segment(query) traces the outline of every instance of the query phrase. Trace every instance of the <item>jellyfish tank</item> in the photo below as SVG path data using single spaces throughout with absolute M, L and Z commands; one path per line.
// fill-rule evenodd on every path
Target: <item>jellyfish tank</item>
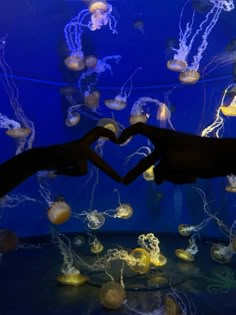
M 180 141 L 187 133 L 202 142 L 225 143 L 223 139 L 236 138 L 236 2 L 232 0 L 189 0 L 167 1 L 145 0 L 55 0 L 48 1 L 29 0 L 1 0 L 0 5 L 0 254 L 0 315 L 56 315 L 60 314 L 101 315 L 146 314 L 181 315 L 236 315 L 236 174 L 234 167 L 234 145 L 228 152 L 222 149 L 212 150 L 207 147 L 194 157 L 190 150 L 199 150 L 188 142 L 173 142 L 171 137 L 178 134 Z M 176 180 L 172 180 L 172 169 L 167 167 L 168 176 L 162 177 L 161 166 L 169 159 L 173 165 L 188 163 L 199 172 L 196 176 L 178 171 Z M 209 167 L 214 169 L 213 176 L 200 176 L 209 169 L 202 171 L 201 164 L 207 154 L 211 157 Z M 222 166 L 229 171 L 221 173 Z

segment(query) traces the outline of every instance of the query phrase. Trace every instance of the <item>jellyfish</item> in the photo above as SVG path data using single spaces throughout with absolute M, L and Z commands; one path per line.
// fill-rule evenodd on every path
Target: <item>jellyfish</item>
M 226 90 L 226 94 L 225 92 L 224 95 L 220 108 L 220 109 L 224 116 L 228 116 L 235 117 L 236 115 L 236 85 L 234 84 L 230 85 L 229 85 Z
M 72 242 L 73 242 L 74 245 L 78 247 L 83 246 L 85 243 L 85 237 L 81 235 L 78 235 L 74 237 Z
M 167 262 L 167 261 L 166 257 L 162 254 L 161 255 L 159 244 L 160 243 L 158 238 L 152 233 L 147 233 L 149 234 L 142 234 L 138 236 L 138 244 L 148 252 L 150 256 L 150 262 L 153 266 L 157 267 L 164 266 Z
M 220 104 L 216 111 L 216 114 L 215 119 L 212 124 L 211 124 L 202 130 L 201 135 L 203 137 L 209 137 L 213 134 L 218 138 L 222 137 L 223 132 L 224 128 L 224 118 L 222 115 L 224 111 L 226 113 L 224 114 L 231 112 L 233 113 L 234 107 L 234 99 L 233 97 L 232 112 L 231 110 L 231 104 L 227 105 L 225 103 L 225 97 L 226 99 L 228 94 L 232 96 L 234 92 L 234 84 L 231 84 L 224 90 L 223 95 Z M 229 108 L 229 109 L 226 108 L 230 107 Z M 222 110 L 223 107 L 223 111 Z
M 211 220 L 214 218 L 210 217 L 205 219 L 200 223 L 200 224 L 192 226 L 187 224 L 180 224 L 178 227 L 178 232 L 183 236 L 190 236 L 190 234 L 198 232 L 205 228 L 210 221 Z
M 133 214 L 133 209 L 130 205 L 125 203 L 121 203 L 119 191 L 116 189 L 114 189 L 114 192 L 117 192 L 118 196 L 118 201 L 119 205 L 115 210 L 115 214 L 112 216 L 115 218 L 125 219 L 129 219 Z
M 87 96 L 88 95 L 92 93 L 92 92 L 96 87 L 98 81 L 102 73 L 106 72 L 104 71 L 109 71 L 112 76 L 112 66 L 110 65 L 110 61 L 115 61 L 116 64 L 118 64 L 122 56 L 118 55 L 109 55 L 111 56 L 106 56 L 101 59 L 96 58 L 98 59 L 97 60 L 95 65 L 91 67 L 87 67 L 87 70 L 82 73 L 78 81 L 77 85 L 83 97 L 85 96 L 85 92 Z
M 98 210 L 95 210 L 91 211 L 83 211 L 79 213 L 73 213 L 72 216 L 77 219 L 82 218 L 80 217 L 85 217 L 85 219 L 83 220 L 87 221 L 87 225 L 89 229 L 94 230 L 96 230 L 100 228 L 104 225 L 105 221 L 105 218 L 104 213 L 100 212 L 96 211 Z
M 64 201 L 56 201 L 51 204 L 49 209 L 48 209 L 47 214 L 49 221 L 53 224 L 57 224 L 55 225 L 66 223 L 64 222 L 68 221 L 71 216 L 71 209 L 69 205 Z
M 152 153 L 151 148 L 148 146 L 142 146 L 139 148 L 133 153 L 126 157 L 125 164 L 123 165 L 126 165 L 130 160 L 130 159 L 136 155 L 140 155 L 141 156 L 146 157 Z M 155 178 L 154 173 L 154 165 L 151 165 L 148 169 L 143 172 L 143 178 L 147 181 L 154 181 Z
M 33 143 L 35 135 L 35 131 L 34 124 L 25 114 L 19 102 L 19 91 L 13 79 L 13 74 L 11 68 L 6 61 L 5 56 L 5 49 L 6 45 L 7 35 L 0 38 L 0 68 L 2 69 L 3 75 L 1 78 L 2 82 L 3 82 L 4 88 L 9 98 L 9 101 L 12 108 L 17 121 L 17 125 L 11 121 L 12 127 L 14 128 L 9 128 L 6 132 L 6 134 L 13 138 L 17 139 L 17 147 L 16 154 L 18 154 L 25 150 L 32 148 Z M 5 117 L 0 117 L 1 122 L 3 118 Z
M 134 29 L 135 29 L 142 33 L 143 35 L 144 33 L 144 22 L 142 20 L 138 19 L 139 20 L 134 21 L 133 25 Z
M 65 121 L 66 126 L 71 127 L 76 126 L 80 121 L 80 113 L 74 109 L 76 109 L 81 105 L 74 105 L 76 106 L 72 106 L 68 108 L 67 113 L 67 117 Z
M 87 91 L 84 92 L 84 102 L 86 107 L 89 108 L 94 111 L 98 108 L 99 104 L 100 97 L 100 93 L 97 91 L 95 90 L 91 92 Z
M 104 248 L 103 244 L 96 238 L 98 237 L 95 237 L 93 241 L 89 244 L 91 245 L 90 247 L 90 251 L 95 254 L 98 254 L 102 252 Z
M 143 248 L 134 248 L 125 259 L 125 261 L 129 267 L 131 269 L 135 272 L 140 274 L 144 274 L 148 272 L 150 268 L 150 264 L 151 260 L 150 256 L 147 250 Z
M 59 233 L 54 229 L 52 229 L 52 240 L 58 247 L 63 258 L 63 262 L 61 266 L 61 270 L 62 274 L 57 277 L 57 281 L 63 284 L 75 286 L 79 286 L 83 284 L 89 280 L 89 279 L 90 278 L 85 275 L 81 274 L 80 270 L 74 267 L 74 257 L 73 252 L 71 247 L 71 243 L 69 238 L 63 234 Z
M 19 240 L 15 232 L 12 231 L 8 229 L 1 229 L 0 232 L 0 255 L 4 253 L 16 250 L 18 246 Z
M 65 38 L 68 49 L 70 51 L 70 55 L 65 59 L 65 63 L 68 68 L 73 71 L 82 71 L 86 65 L 84 61 L 84 57 L 81 40 L 84 28 L 88 28 L 92 31 L 98 30 L 103 26 L 108 25 L 113 34 L 117 33 L 116 29 L 117 23 L 115 17 L 111 14 L 112 10 L 112 5 L 108 4 L 106 0 L 101 0 L 97 1 L 93 0 L 90 3 L 89 8 L 84 10 L 80 11 L 78 15 L 70 20 L 65 26 L 64 29 Z
M 197 30 L 193 34 L 193 26 L 195 18 L 195 10 L 193 14 L 191 21 L 187 23 L 184 32 L 181 25 L 183 14 L 185 7 L 188 2 L 185 3 L 182 9 L 180 17 L 179 27 L 180 31 L 179 42 L 179 49 L 172 48 L 175 52 L 173 59 L 169 60 L 167 63 L 167 68 L 173 71 L 181 72 L 179 78 L 180 81 L 185 84 L 195 84 L 200 78 L 200 74 L 198 71 L 200 62 L 203 54 L 207 47 L 208 43 L 208 38 L 211 32 L 215 26 L 219 18 L 220 14 L 224 11 L 229 12 L 234 9 L 234 5 L 233 0 L 208 0 L 213 5 L 210 11 L 206 15 L 204 20 L 200 24 Z M 201 42 L 198 47 L 196 55 L 193 56 L 193 61 L 190 65 L 187 60 L 188 58 L 196 37 L 201 34 Z
M 171 113 L 166 105 L 158 100 L 153 98 L 147 97 L 141 97 L 134 103 L 131 109 L 130 117 L 129 121 L 131 125 L 140 122 L 145 123 L 147 122 L 150 115 L 149 114 L 149 110 L 147 107 L 147 103 L 154 103 L 157 107 L 157 113 L 156 117 L 158 121 L 159 119 L 161 123 L 161 125 L 167 121 L 172 129 L 174 130 L 174 128 L 172 124 L 170 119 L 171 117 Z
M 232 174 L 227 176 L 228 184 L 225 188 L 226 191 L 229 192 L 236 193 L 236 176 Z
M 102 285 L 102 286 L 99 290 L 99 299 L 101 303 L 105 308 L 110 309 L 117 309 L 123 304 L 126 299 L 126 294 L 125 290 L 118 282 L 114 281 L 110 281 L 106 283 Z
M 140 68 L 139 66 L 130 76 L 125 82 L 122 86 L 118 95 L 116 95 L 114 99 L 109 99 L 105 100 L 105 105 L 109 108 L 113 110 L 120 110 L 124 109 L 127 105 L 127 98 L 129 98 L 132 91 L 133 83 L 133 78 L 137 71 L 142 70 L 141 66 Z
M 187 262 L 191 262 L 195 260 L 195 256 L 198 252 L 198 248 L 196 242 L 196 238 L 199 237 L 198 234 L 193 234 L 189 240 L 190 245 L 185 249 L 176 249 L 175 251 L 175 255 L 180 259 Z
M 95 67 L 98 61 L 97 57 L 93 55 L 89 55 L 85 57 L 84 56 L 84 61 L 85 65 L 87 68 L 91 68 Z

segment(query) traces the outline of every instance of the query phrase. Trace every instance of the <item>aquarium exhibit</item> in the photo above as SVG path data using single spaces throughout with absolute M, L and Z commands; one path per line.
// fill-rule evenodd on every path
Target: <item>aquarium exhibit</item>
M 43 1 L 35 0 L 1 0 L 0 5 L 0 279 L 0 315 L 136 315 L 236 315 L 236 57 L 236 4 L 234 0 L 60 0 Z

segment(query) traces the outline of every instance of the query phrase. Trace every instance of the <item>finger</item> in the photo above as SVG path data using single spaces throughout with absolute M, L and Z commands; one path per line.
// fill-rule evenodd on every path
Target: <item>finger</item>
M 115 180 L 119 182 L 123 181 L 122 180 L 121 176 L 110 167 L 98 154 L 91 150 L 90 149 L 87 155 L 88 160 L 90 160 L 94 165 L 100 169 L 105 173 Z
M 159 157 L 156 151 L 155 151 L 140 161 L 131 171 L 127 173 L 123 180 L 123 183 L 127 185 L 131 183 L 133 181 L 140 175 L 150 167 L 156 163 L 159 159 Z
M 118 141 L 116 138 L 115 134 L 110 130 L 106 128 L 100 127 L 96 127 L 89 132 L 81 139 L 83 142 L 87 142 L 88 144 L 89 145 L 99 139 L 97 138 L 104 137 L 108 138 L 115 143 L 119 142 Z
M 151 140 L 155 140 L 154 139 L 159 129 L 155 127 L 147 125 L 143 123 L 138 123 L 129 127 L 123 131 L 118 140 L 119 143 L 123 143 L 129 138 L 134 135 L 139 134 L 141 134 L 147 137 Z

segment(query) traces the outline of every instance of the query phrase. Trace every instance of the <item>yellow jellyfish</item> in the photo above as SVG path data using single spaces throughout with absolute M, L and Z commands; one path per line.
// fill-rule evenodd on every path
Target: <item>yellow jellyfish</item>
M 84 100 L 85 106 L 93 110 L 95 110 L 98 106 L 99 105 L 100 93 L 98 91 L 94 91 L 90 93 L 91 92 L 86 91 L 84 94 Z
M 158 267 L 164 266 L 167 262 L 167 258 L 162 254 L 160 252 L 159 243 L 160 243 L 158 238 L 152 233 L 146 233 L 148 234 L 143 234 L 139 235 L 138 239 L 138 243 L 141 247 L 147 251 L 150 257 L 150 262 L 153 266 Z
M 222 104 L 220 108 L 222 113 L 226 116 L 228 116 L 235 117 L 236 115 L 236 96 L 234 96 L 233 99 L 229 105 L 226 105 Z
M 85 64 L 83 59 L 82 56 L 78 55 L 74 54 L 76 55 L 71 54 L 73 55 L 68 56 L 64 61 L 65 64 L 68 69 L 72 71 L 81 71 L 85 68 Z
M 77 274 L 71 273 L 73 274 L 63 274 L 57 277 L 58 282 L 59 282 L 63 284 L 74 286 L 80 286 L 89 280 L 89 277 L 86 276 L 79 273 Z
M 190 71 L 181 72 L 179 76 L 179 79 L 181 83 L 186 84 L 194 84 L 198 82 L 200 78 L 200 73 L 198 71 L 192 70 L 188 70 Z
M 182 314 L 182 312 L 178 304 L 172 295 L 165 294 L 164 302 L 165 308 L 165 315 L 177 315 Z
M 115 135 L 118 135 L 119 131 L 119 126 L 116 121 L 110 118 L 103 118 L 98 121 L 97 126 L 103 127 L 108 129 L 112 131 Z M 102 138 L 104 138 L 103 136 Z
M 84 62 L 87 68 L 92 68 L 96 66 L 97 62 L 97 60 L 98 60 L 96 56 L 92 55 L 89 55 L 84 58 Z
M 19 127 L 21 128 L 7 129 L 5 133 L 9 136 L 16 139 L 25 138 L 31 133 L 31 129 L 29 128 L 23 127 Z
M 57 202 L 52 203 L 50 208 L 48 210 L 47 214 L 49 221 L 53 224 L 62 224 L 64 223 L 70 218 L 71 214 L 71 209 L 69 205 L 66 202 L 62 201 L 55 201 Z
M 95 254 L 98 254 L 102 252 L 104 248 L 103 244 L 96 238 L 95 238 L 91 244 L 90 251 Z
M 148 119 L 148 116 L 145 114 L 139 114 L 135 115 L 131 115 L 129 119 L 130 124 L 133 125 L 139 122 L 146 123 Z
M 143 178 L 147 181 L 154 181 L 155 178 L 154 173 L 154 169 L 155 165 L 150 166 L 146 171 L 144 171 L 142 175 L 143 175 Z
M 93 14 L 98 10 L 103 12 L 107 11 L 108 7 L 107 1 L 105 0 L 92 0 L 89 5 L 89 9 L 88 7 L 90 13 Z
M 193 227 L 189 225 L 185 224 L 180 224 L 178 227 L 178 232 L 183 236 L 190 236 L 191 232 L 192 234 L 193 228 Z
M 182 72 L 186 70 L 187 66 L 187 63 L 186 62 L 182 60 L 172 59 L 167 62 L 167 68 L 172 71 L 178 72 Z
M 115 212 L 114 218 L 127 219 L 129 219 L 133 214 L 133 208 L 128 204 L 123 204 L 125 203 L 121 204 L 115 209 L 116 213 Z
M 190 245 L 185 249 L 176 249 L 175 251 L 175 255 L 180 259 L 187 262 L 191 262 L 195 260 L 195 256 L 198 252 L 198 248 L 196 242 L 196 238 L 200 236 L 197 234 L 193 234 L 189 240 Z
M 232 257 L 234 253 L 234 252 L 229 244 L 228 246 L 220 243 L 216 244 L 213 244 L 210 251 L 211 258 L 216 262 L 222 264 L 226 264 L 230 262 Z
M 126 299 L 126 293 L 123 287 L 117 282 L 113 281 L 110 281 L 106 283 L 102 285 L 102 286 L 99 290 L 99 299 L 101 303 L 105 308 L 110 309 L 116 309 L 120 307 Z
M 127 256 L 125 260 L 127 264 L 131 269 L 137 273 L 142 274 L 144 274 L 148 272 L 150 267 L 150 256 L 148 252 L 145 249 L 141 248 L 135 248 L 135 249 L 131 251 L 131 253 Z
M 1 254 L 1 253 L 5 253 L 7 252 L 16 250 L 18 246 L 18 243 L 19 241 L 17 236 L 16 233 L 8 229 L 4 229 L 0 230 L 0 256 Z
M 227 177 L 228 181 L 228 185 L 225 188 L 226 191 L 229 192 L 236 193 L 236 176 L 232 174 L 233 175 L 228 175 Z

